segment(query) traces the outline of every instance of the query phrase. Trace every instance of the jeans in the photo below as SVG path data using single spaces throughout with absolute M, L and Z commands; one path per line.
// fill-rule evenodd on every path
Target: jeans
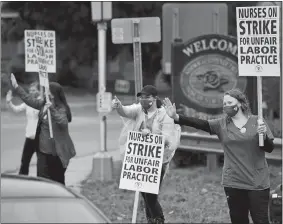
M 31 159 L 36 150 L 36 143 L 34 139 L 32 139 L 26 138 L 25 141 L 22 154 L 21 160 L 21 164 L 19 174 L 24 175 L 28 175 L 29 173 L 29 167 Z
M 144 199 L 145 205 L 145 210 L 147 218 L 149 223 L 164 223 L 164 217 L 162 208 L 159 202 L 158 201 L 158 196 L 157 194 L 145 193 L 143 192 L 141 193 Z M 167 166 L 170 164 L 163 164 L 161 173 L 160 182 L 160 187 L 167 168 Z
M 249 218 L 248 214 L 250 213 L 254 224 L 269 224 L 268 215 L 268 211 L 269 197 L 270 189 L 260 190 L 248 190 L 238 189 L 227 187 L 224 188 L 230 212 L 230 217 L 232 224 L 249 224 Z
M 66 168 L 64 168 L 60 159 L 58 156 L 55 156 L 48 154 L 43 153 L 39 151 L 37 153 L 38 162 L 37 160 L 37 176 L 53 180 L 62 184 L 65 185 L 65 174 Z

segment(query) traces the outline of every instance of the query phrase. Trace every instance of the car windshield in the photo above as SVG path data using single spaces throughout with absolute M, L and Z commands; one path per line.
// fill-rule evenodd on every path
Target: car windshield
M 107 223 L 107 221 L 99 212 L 95 210 L 86 202 L 81 199 L 66 199 L 60 198 L 46 199 L 42 198 L 38 199 L 14 198 L 16 199 L 1 199 L 1 223 Z

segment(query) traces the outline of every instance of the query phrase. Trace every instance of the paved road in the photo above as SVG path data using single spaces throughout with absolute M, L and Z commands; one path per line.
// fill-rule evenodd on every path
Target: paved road
M 77 103 L 72 107 L 73 119 L 72 123 L 69 125 L 70 133 L 75 145 L 78 157 L 82 157 L 93 154 L 100 149 L 100 138 L 99 119 L 98 115 L 95 111 L 95 106 L 81 104 Z M 2 112 L 1 115 L 1 173 L 14 170 L 19 168 L 21 155 L 24 141 L 25 125 L 25 114 L 14 114 L 10 112 Z M 107 140 L 108 150 L 112 151 L 117 149 L 119 134 L 123 125 L 121 118 L 113 111 L 108 117 L 107 122 L 107 132 L 108 136 Z M 36 157 L 34 156 L 32 160 L 32 164 L 36 164 Z

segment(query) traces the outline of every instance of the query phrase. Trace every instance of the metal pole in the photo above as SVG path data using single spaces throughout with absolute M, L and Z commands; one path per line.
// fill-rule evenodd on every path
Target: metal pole
M 173 41 L 175 41 L 175 39 L 180 39 L 179 21 L 179 8 L 174 8 L 173 19 Z
M 140 26 L 140 21 L 141 20 L 137 19 L 133 21 L 133 49 L 134 61 L 135 79 L 135 94 L 136 94 L 141 91 L 141 90 L 143 86 L 142 64 L 142 55 L 141 46 L 140 33 L 140 29 L 139 24 Z
M 140 29 L 139 24 L 140 26 L 140 21 L 141 20 L 137 19 L 133 21 L 133 52 L 134 60 L 135 80 L 135 95 L 142 90 L 143 84 L 142 65 L 142 55 L 141 46 L 140 33 Z M 132 219 L 132 223 L 136 223 L 137 216 L 137 212 L 139 200 L 139 191 L 136 191 L 135 194 L 135 198 L 133 212 Z
M 257 89 L 258 105 L 258 118 L 260 122 L 263 122 L 262 104 L 262 78 L 261 76 L 257 76 Z M 263 134 L 260 134 L 259 137 L 259 146 L 263 146 L 264 144 L 263 138 Z
M 97 24 L 98 34 L 98 62 L 99 90 L 100 93 L 104 93 L 106 90 L 106 34 L 107 26 L 106 22 L 100 22 Z M 107 116 L 104 115 L 100 116 L 100 133 L 101 151 L 104 152 L 106 151 L 106 117 Z

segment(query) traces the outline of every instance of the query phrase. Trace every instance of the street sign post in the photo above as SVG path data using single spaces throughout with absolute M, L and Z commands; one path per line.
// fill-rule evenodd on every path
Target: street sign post
M 160 42 L 161 38 L 161 32 L 160 21 L 159 17 L 143 17 L 139 18 L 128 18 L 114 19 L 111 21 L 112 39 L 113 44 L 123 44 L 132 43 L 133 45 L 134 66 L 135 84 L 135 95 L 140 92 L 143 86 L 142 65 L 142 58 L 141 43 L 145 43 Z M 139 191 L 135 191 L 135 198 L 133 210 L 132 223 L 136 223 L 137 213 L 139 198 Z
M 141 43 L 145 43 L 160 42 L 161 40 L 161 26 L 159 17 L 143 17 L 139 18 L 126 18 L 114 19 L 111 21 L 112 39 L 113 44 L 127 44 L 132 43 L 133 45 L 134 64 L 135 78 L 135 93 L 140 92 L 143 86 L 142 77 L 142 58 Z
M 95 155 L 93 160 L 93 164 L 92 179 L 98 179 L 102 181 L 112 179 L 112 158 L 107 155 L 106 137 L 107 139 L 106 130 L 107 126 L 106 121 L 107 119 L 106 114 L 109 110 L 109 106 L 111 106 L 112 95 L 106 92 L 106 37 L 107 25 L 106 21 L 112 19 L 112 2 L 91 2 L 92 21 L 97 23 L 98 37 L 98 68 L 99 84 L 97 98 L 97 111 L 99 112 L 100 122 L 100 144 L 101 148 L 100 152 Z

